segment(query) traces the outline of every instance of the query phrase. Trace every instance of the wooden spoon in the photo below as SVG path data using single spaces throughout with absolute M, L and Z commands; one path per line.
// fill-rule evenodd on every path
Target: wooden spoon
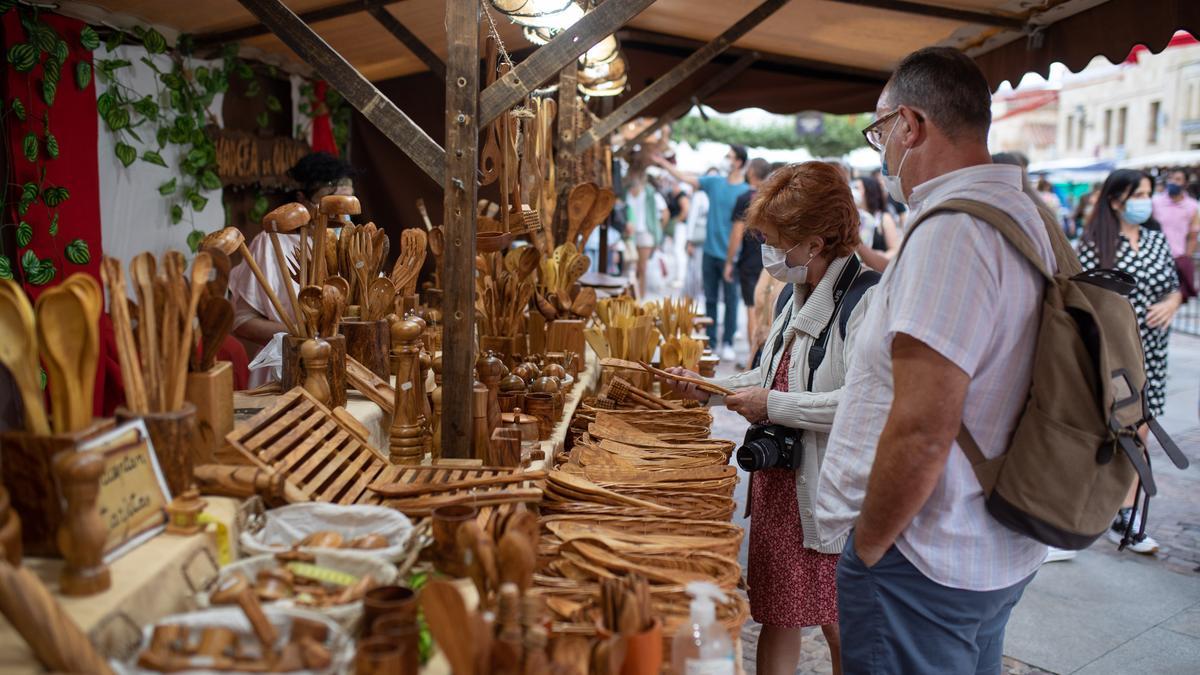
M 573 300 L 571 308 L 571 312 L 577 316 L 586 319 L 592 315 L 595 309 L 597 302 L 597 297 L 595 288 L 591 287 L 583 287 Z
M 343 299 L 348 299 L 350 292 L 350 285 L 346 278 L 339 275 L 335 275 L 326 278 L 324 285 L 328 285 L 336 287 L 342 296 Z
M 421 590 L 419 601 L 426 622 L 434 639 L 450 663 L 452 671 L 455 675 L 475 675 L 476 645 L 473 637 L 473 631 L 467 629 L 470 619 L 461 594 L 457 587 L 451 582 L 436 579 L 428 582 Z
M 336 334 L 342 311 L 345 295 L 339 286 L 328 282 L 333 278 L 327 278 L 326 283 L 322 288 L 322 296 L 320 322 L 320 334 L 328 336 Z M 344 281 L 340 277 L 333 277 Z
M 374 277 L 369 286 L 365 311 L 367 320 L 374 321 L 380 319 L 392 309 L 397 290 L 391 280 L 386 277 Z
M 309 222 L 311 218 L 307 208 L 301 204 L 293 202 L 279 207 L 264 216 L 262 223 L 264 229 L 268 231 L 272 244 L 281 276 L 286 280 L 292 278 L 287 268 L 287 260 L 285 256 L 278 237 L 278 233 L 286 233 L 294 231 L 302 227 Z M 289 281 L 284 284 L 292 304 L 293 311 L 290 315 L 294 322 L 291 327 L 299 329 L 295 311 L 298 303 L 296 287 Z M 301 337 L 308 337 L 301 332 Z
M 103 293 L 95 278 L 88 274 L 78 272 L 71 275 L 64 281 L 63 286 L 76 295 L 85 314 L 86 324 L 86 331 L 78 337 L 83 342 L 83 353 L 79 372 L 81 384 L 81 404 L 76 412 L 78 417 L 70 422 L 74 429 L 83 429 L 90 425 L 93 415 L 93 404 L 96 374 L 99 357 L 99 319 L 103 306 Z
M 152 253 L 144 252 L 134 256 L 130 264 L 130 272 L 136 293 L 141 314 L 138 323 L 138 340 L 140 351 L 142 372 L 147 383 L 148 404 L 158 409 L 159 403 L 159 383 L 161 378 L 158 336 L 158 317 L 154 292 L 154 282 L 157 264 Z M 209 247 L 213 250 L 221 250 L 216 247 Z
M 593 231 L 608 218 L 615 204 L 616 196 L 612 190 L 607 188 L 599 188 L 596 193 L 594 202 L 588 213 L 581 235 L 581 247 L 586 245 Z
M 310 335 L 317 336 L 321 334 L 321 318 L 323 307 L 323 298 L 324 292 L 323 287 L 310 285 L 302 288 L 298 296 L 299 305 L 307 331 Z
M 202 249 L 209 255 L 212 262 L 212 271 L 210 280 L 206 284 L 205 293 L 206 297 L 222 298 L 226 297 L 231 266 L 229 256 L 219 249 L 215 248 Z
M 35 434 L 50 434 L 50 428 L 39 384 L 37 341 L 34 312 L 24 291 L 12 280 L 0 280 L 0 361 L 9 369 L 18 388 L 22 401 L 26 431 Z
M 511 582 L 517 585 L 523 593 L 529 589 L 537 563 L 536 554 L 530 542 L 523 534 L 511 529 L 501 537 L 498 546 L 498 569 L 501 583 Z
M 435 261 L 435 265 L 433 273 L 434 277 L 435 287 L 440 287 L 441 262 L 445 247 L 444 228 L 440 225 L 431 229 L 428 234 L 429 251 L 434 257 Z
M 597 189 L 593 183 L 581 183 L 572 188 L 568 196 L 568 222 L 567 243 L 575 243 L 595 201 Z
M 83 404 L 81 365 L 84 360 L 85 344 L 80 338 L 87 330 L 87 318 L 85 309 L 76 295 L 66 288 L 60 286 L 43 292 L 39 297 L 35 306 L 37 320 L 36 326 L 40 350 L 45 361 L 49 390 L 52 403 L 51 414 L 56 433 L 65 433 L 87 427 L 86 423 L 76 427 L 76 422 L 82 417 L 81 408 Z M 87 412 L 89 420 L 91 412 L 90 408 Z
M 215 362 L 217 354 L 222 344 L 232 329 L 234 318 L 234 310 L 229 300 L 223 297 L 214 298 L 208 297 L 203 299 L 199 309 L 198 317 L 201 329 L 202 343 L 202 354 L 197 368 L 198 372 L 206 372 L 212 368 Z
M 174 371 L 171 375 L 173 384 L 169 400 L 171 412 L 182 408 L 186 386 L 188 355 L 194 350 L 193 333 L 198 304 L 208 282 L 212 265 L 210 256 L 204 252 L 199 252 L 193 260 L 190 278 L 189 292 L 186 309 L 183 314 L 184 325 L 178 343 L 178 349 Z

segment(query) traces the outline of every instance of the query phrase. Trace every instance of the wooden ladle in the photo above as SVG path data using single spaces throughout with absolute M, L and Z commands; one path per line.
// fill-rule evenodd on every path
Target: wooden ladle
M 248 265 L 259 284 L 266 294 L 273 307 L 281 318 L 290 333 L 296 334 L 295 327 L 283 305 L 245 244 L 244 236 L 238 228 L 228 227 L 209 234 L 201 242 L 202 247 L 214 247 L 219 249 L 227 255 L 232 255 L 235 250 L 241 253 L 244 262 Z
M 36 434 L 49 434 L 50 429 L 38 381 L 38 359 L 34 312 L 23 290 L 12 280 L 0 280 L 0 360 L 11 372 L 21 396 L 24 413 L 26 431 Z

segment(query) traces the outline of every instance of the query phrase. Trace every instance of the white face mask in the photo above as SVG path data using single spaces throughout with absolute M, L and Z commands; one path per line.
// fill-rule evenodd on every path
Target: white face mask
M 784 283 L 797 284 L 803 284 L 807 281 L 808 263 L 816 256 L 815 251 L 804 264 L 792 267 L 787 264 L 787 255 L 796 248 L 799 244 L 786 251 L 763 243 L 761 247 L 763 264 L 764 269 L 774 278 Z
M 902 204 L 907 204 L 902 185 L 901 174 L 904 162 L 911 148 L 906 148 L 894 175 L 889 174 L 886 157 L 887 144 L 899 123 L 895 123 L 884 142 L 880 153 L 881 169 L 886 189 L 890 197 L 896 202 Z
M 732 161 L 727 157 L 723 157 L 719 164 L 718 169 L 721 174 L 725 175 L 729 174 L 732 170 Z

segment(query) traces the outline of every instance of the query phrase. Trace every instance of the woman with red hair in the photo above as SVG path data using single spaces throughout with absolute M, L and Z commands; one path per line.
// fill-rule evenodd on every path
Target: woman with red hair
M 793 297 L 777 317 L 766 340 L 760 366 L 749 371 L 710 381 L 737 392 L 722 399 L 669 379 L 664 382 L 687 397 L 726 405 L 753 424 L 737 454 L 739 466 L 752 473 L 748 578 L 752 616 L 762 627 L 757 650 L 757 673 L 794 673 L 799 663 L 802 627 L 820 626 L 830 647 L 835 673 L 840 673 L 836 570 L 844 541 L 820 543 L 815 522 L 815 488 L 829 433 L 845 379 L 855 331 L 867 308 L 866 292 L 879 276 L 865 267 L 853 253 L 860 243 L 858 211 L 841 168 L 825 162 L 807 162 L 779 168 L 762 182 L 746 216 L 747 226 L 761 245 L 764 269 L 778 280 L 794 285 Z M 676 374 L 698 375 L 675 368 Z

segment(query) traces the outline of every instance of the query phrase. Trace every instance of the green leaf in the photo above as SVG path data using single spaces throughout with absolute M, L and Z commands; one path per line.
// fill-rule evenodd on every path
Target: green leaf
M 145 142 L 140 135 L 133 128 L 134 124 L 129 127 L 125 131 L 140 144 L 144 144 Z
M 19 43 L 12 46 L 9 50 L 7 56 L 8 60 L 18 72 L 30 72 L 36 64 L 38 59 L 38 50 L 33 45 L 26 43 Z
M 165 161 L 158 152 L 148 150 L 143 152 L 141 159 L 146 162 L 164 167 L 168 166 Z
M 142 33 L 143 44 L 147 51 L 152 54 L 160 54 L 166 51 L 167 45 L 166 41 L 163 35 L 153 28 L 150 28 Z
M 42 82 L 42 97 L 48 106 L 52 106 L 55 99 L 58 81 L 57 78 L 45 77 Z M 52 71 L 45 71 L 46 74 L 56 71 L 50 70 Z
M 160 185 L 158 188 L 160 195 L 167 196 L 173 194 L 177 188 L 177 182 L 176 178 L 172 178 L 172 179 Z
M 169 129 L 161 127 L 156 132 L 156 140 L 159 148 L 161 149 L 165 147 L 169 139 Z
M 282 106 L 280 101 L 275 95 L 268 95 L 266 98 L 266 106 L 269 111 L 272 112 L 278 113 L 282 111 Z
M 67 260 L 77 265 L 86 265 L 90 260 L 90 251 L 87 243 L 82 239 L 76 238 L 65 247 L 64 253 Z
M 183 210 L 181 205 L 176 204 L 171 207 L 170 214 L 171 224 L 178 224 L 182 220 L 183 214 Z
M 205 170 L 201 175 L 199 181 L 202 187 L 208 190 L 216 190 L 221 188 L 221 182 L 217 174 L 211 170 Z
M 254 222 L 259 222 L 267 213 L 269 209 L 269 202 L 264 195 L 258 194 L 255 199 L 249 213 L 250 220 Z
M 66 187 L 58 186 L 56 187 L 46 187 L 42 194 L 42 199 L 46 206 L 53 208 L 58 206 L 69 199 L 70 195 L 69 191 Z
M 194 229 L 187 235 L 187 244 L 190 250 L 193 254 L 198 251 L 201 243 L 205 237 L 206 233 L 201 230 Z
M 48 259 L 40 261 L 33 269 L 27 269 L 26 278 L 31 285 L 42 286 L 51 282 L 55 278 L 56 270 L 53 261 Z
M 51 237 L 56 237 L 58 232 L 59 214 L 55 212 L 51 219 L 49 226 L 49 233 Z
M 239 61 L 236 67 L 236 72 L 239 77 L 244 80 L 249 80 L 254 78 L 254 74 L 250 64 L 244 61 Z
M 106 91 L 97 97 L 97 111 L 101 118 L 107 120 L 108 113 L 117 105 L 117 101 L 111 92 Z
M 33 25 L 33 29 L 29 36 L 32 43 L 42 52 L 53 52 L 58 39 L 56 32 L 48 25 L 40 22 Z
M 100 45 L 100 40 L 98 35 L 94 29 L 89 25 L 85 25 L 80 33 L 80 44 L 84 49 L 91 50 L 97 49 Z
M 175 118 L 173 126 L 181 130 L 181 131 L 190 133 L 195 127 L 196 129 L 195 119 L 186 115 L 182 115 Z
M 23 153 L 26 159 L 31 162 L 36 161 L 39 151 L 39 144 L 37 136 L 32 132 L 27 132 L 23 139 Z
M 134 147 L 122 142 L 118 142 L 114 149 L 114 153 L 119 160 L 125 167 L 129 167 L 137 157 L 137 152 Z
M 23 248 L 29 245 L 32 239 L 33 233 L 32 226 L 28 223 L 24 221 L 20 221 L 17 228 L 16 235 L 16 241 L 19 248 Z
M 124 39 L 124 34 L 119 31 L 113 31 L 108 37 L 105 42 L 106 50 L 107 52 L 111 52 L 121 45 Z
M 21 268 L 27 273 L 36 268 L 40 265 L 40 260 L 31 248 L 25 251 L 21 258 Z
M 189 197 L 190 204 L 195 211 L 203 211 L 208 202 L 208 199 L 196 193 L 192 193 Z
M 186 160 L 188 163 L 192 164 L 198 168 L 201 167 L 206 163 L 207 155 L 204 150 L 198 148 L 194 148 L 187 153 Z
M 159 110 L 158 104 L 148 95 L 132 103 L 134 110 L 149 120 L 154 121 L 158 120 Z
M 39 365 L 38 369 L 39 381 L 39 386 L 40 390 L 44 392 L 46 390 L 48 378 L 44 367 Z
M 182 78 L 175 73 L 164 73 L 160 75 L 160 79 L 168 89 L 175 91 L 181 90 L 183 88 L 184 82 Z
M 19 121 L 26 121 L 26 110 L 24 105 L 19 98 L 14 98 L 11 102 L 11 110 Z
M 261 93 L 261 84 L 256 80 L 250 82 L 245 91 L 245 96 L 249 98 L 257 98 Z
M 52 51 L 52 54 L 55 61 L 60 64 L 64 64 L 69 56 L 69 46 L 65 41 L 56 38 Z
M 104 116 L 105 121 L 110 130 L 117 131 L 127 128 L 130 122 L 130 116 L 128 110 L 123 107 L 112 107 Z
M 12 263 L 10 259 L 6 255 L 0 254 L 0 279 L 9 280 L 13 280 Z
M 256 122 L 259 128 L 267 128 L 269 125 L 269 117 L 268 113 L 264 111 L 259 114 L 256 118 Z
M 76 64 L 75 74 L 75 78 L 77 86 L 80 90 L 85 90 L 91 82 L 92 76 L 92 69 L 91 64 L 85 61 L 81 61 Z
M 39 195 L 39 189 L 38 185 L 32 182 L 26 182 L 22 187 L 22 192 L 21 201 L 26 202 L 31 202 L 37 199 Z
M 47 130 L 45 137 L 45 147 L 47 156 L 51 159 L 55 159 L 58 158 L 60 151 L 58 142 L 55 136 Z

